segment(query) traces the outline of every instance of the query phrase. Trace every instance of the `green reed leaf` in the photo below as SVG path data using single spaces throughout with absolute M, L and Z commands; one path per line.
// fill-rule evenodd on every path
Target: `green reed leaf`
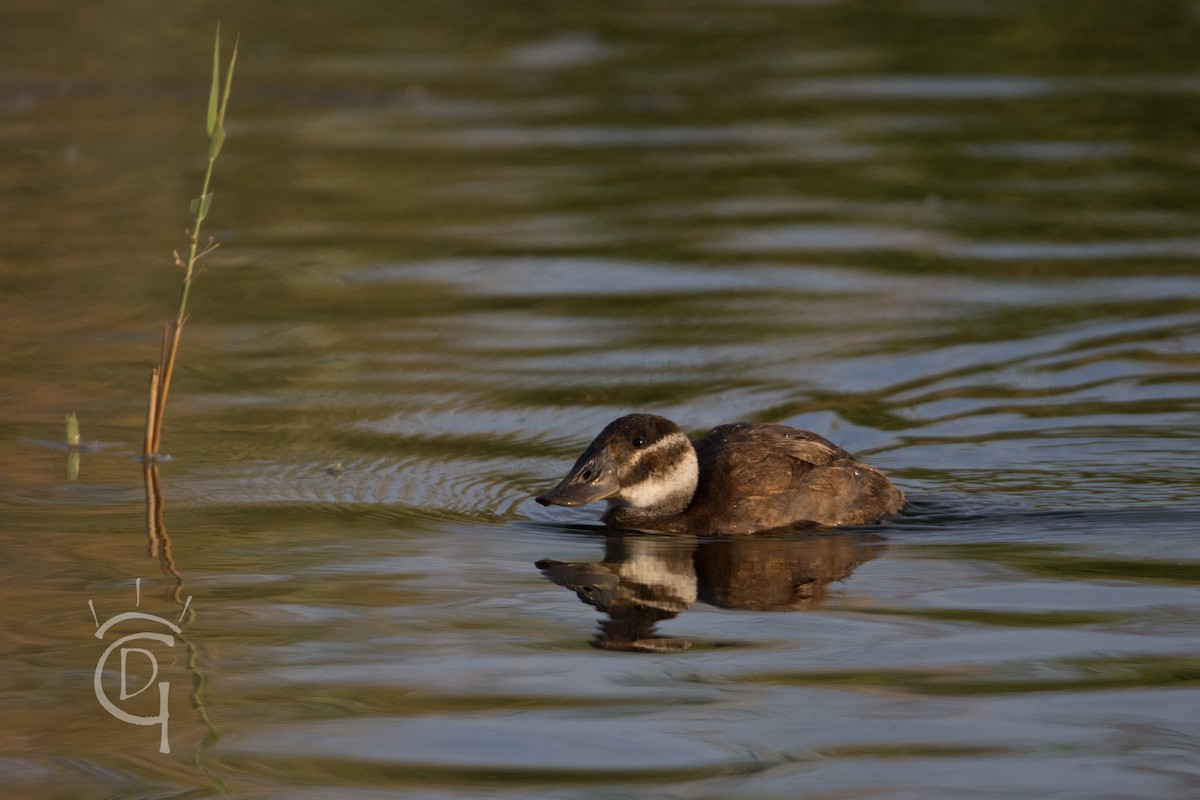
M 218 119 L 217 127 L 211 136 L 210 141 L 208 157 L 210 161 L 215 160 L 223 145 L 225 138 L 225 132 L 222 119 Z
M 213 196 L 213 192 L 208 193 L 193 199 L 190 208 L 194 220 L 197 225 L 207 216 Z
M 234 37 L 233 44 L 233 53 L 229 53 L 229 66 L 226 71 L 226 88 L 224 88 L 224 93 L 221 97 L 221 121 L 224 125 L 224 111 L 229 103 L 229 90 L 233 88 L 233 69 L 238 63 L 238 46 L 241 42 L 241 34 Z
M 207 131 L 211 139 L 217 124 L 218 108 L 218 95 L 220 84 L 220 26 L 218 22 L 214 45 L 213 64 L 213 70 L 207 114 Z

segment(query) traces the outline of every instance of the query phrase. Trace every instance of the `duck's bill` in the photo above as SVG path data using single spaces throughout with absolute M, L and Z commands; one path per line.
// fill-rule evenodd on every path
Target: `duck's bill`
M 537 502 L 543 505 L 578 506 L 613 496 L 621 489 L 615 474 L 614 465 L 604 456 L 587 458 L 589 454 L 585 453 L 568 474 L 552 489 L 536 498 Z

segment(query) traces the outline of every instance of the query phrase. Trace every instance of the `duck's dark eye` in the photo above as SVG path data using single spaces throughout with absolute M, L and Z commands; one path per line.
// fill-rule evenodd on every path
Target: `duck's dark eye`
M 643 437 L 638 436 L 638 437 L 633 438 L 631 443 L 633 447 L 639 448 L 645 445 L 645 441 Z

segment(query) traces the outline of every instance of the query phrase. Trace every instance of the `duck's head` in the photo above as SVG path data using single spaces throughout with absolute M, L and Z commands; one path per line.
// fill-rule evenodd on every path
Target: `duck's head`
M 696 451 L 685 433 L 672 420 L 650 414 L 632 414 L 617 419 L 604 428 L 585 450 L 565 477 L 552 489 L 536 498 L 541 505 L 577 506 L 603 499 L 607 500 L 613 521 L 629 524 L 645 524 L 680 513 L 689 505 L 695 492 L 699 472 Z

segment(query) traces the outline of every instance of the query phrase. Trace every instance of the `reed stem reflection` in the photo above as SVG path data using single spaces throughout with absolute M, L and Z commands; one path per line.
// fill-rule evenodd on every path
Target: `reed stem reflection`
M 186 625 L 195 619 L 196 613 L 191 596 L 183 597 L 184 578 L 174 559 L 171 539 L 165 524 L 162 486 L 157 462 L 145 459 L 142 463 L 146 498 L 146 519 L 149 556 L 157 560 L 164 575 L 174 578 L 174 584 L 168 592 L 169 599 L 183 608 L 180 628 L 186 629 Z M 208 715 L 203 696 L 206 677 L 199 664 L 198 647 L 182 629 L 177 636 L 186 646 L 186 666 L 192 678 L 191 707 L 207 731 L 194 755 L 194 764 L 205 773 L 219 792 L 224 793 L 224 783 L 205 762 L 204 755 L 219 739 L 220 735 Z

